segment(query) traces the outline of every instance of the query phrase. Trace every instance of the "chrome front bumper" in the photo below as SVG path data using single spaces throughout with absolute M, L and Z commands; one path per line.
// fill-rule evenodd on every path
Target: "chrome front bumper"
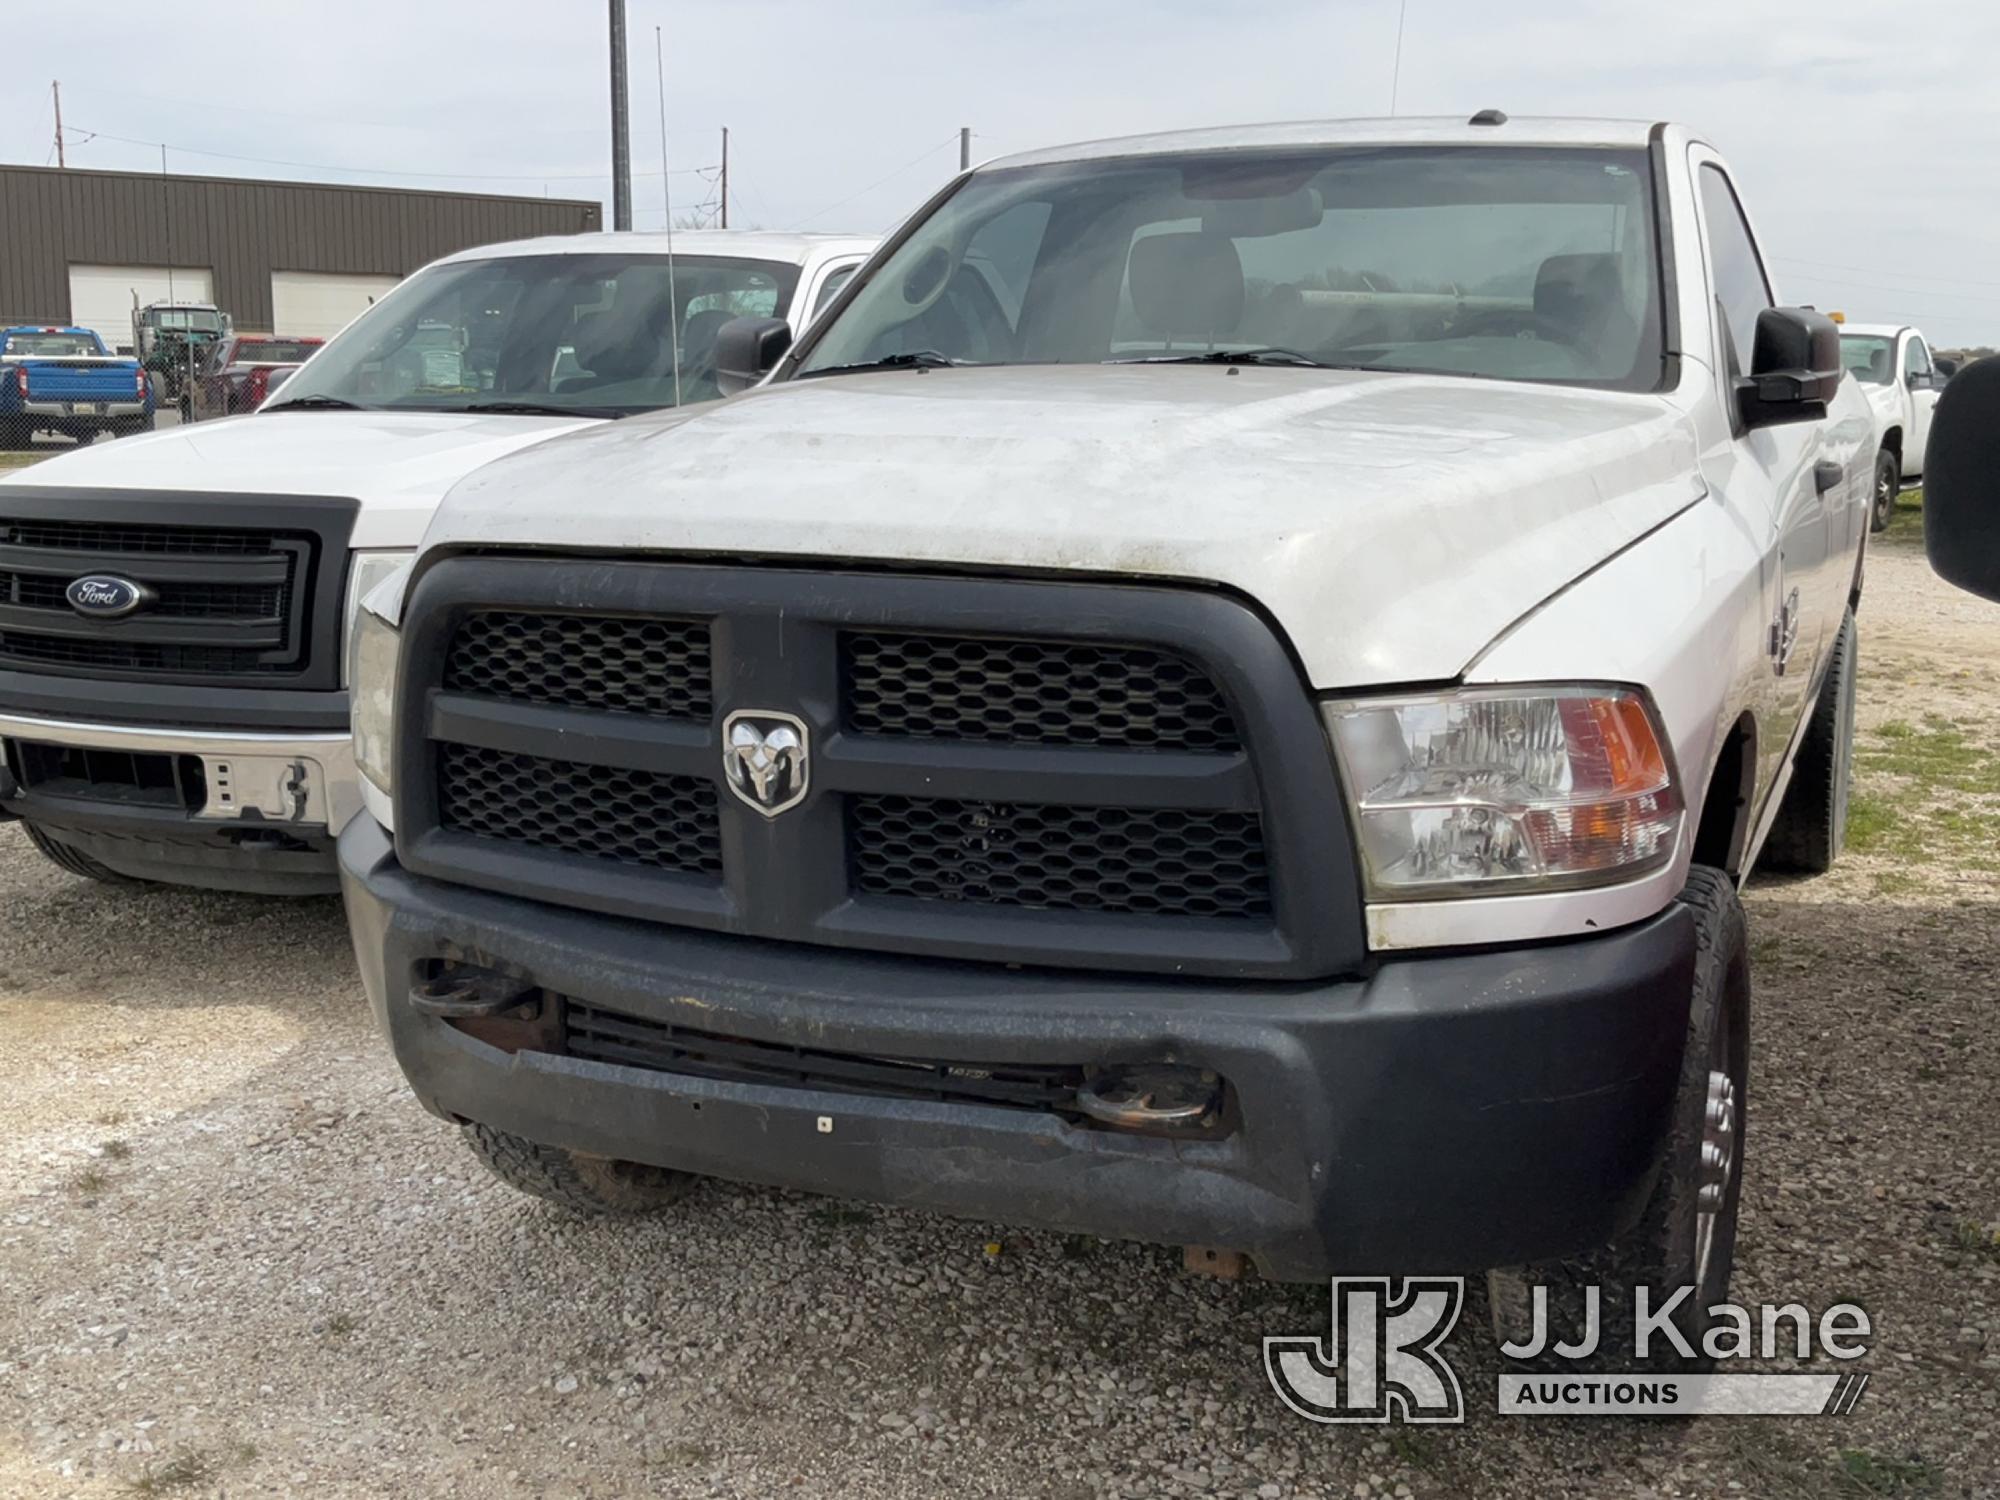
M 0 713 L 0 739 L 48 745 L 194 757 L 202 760 L 207 800 L 188 814 L 194 822 L 206 825 L 243 820 L 264 825 L 322 826 L 336 836 L 362 805 L 350 738 L 347 734 L 266 734 L 225 730 L 161 729 L 60 720 Z

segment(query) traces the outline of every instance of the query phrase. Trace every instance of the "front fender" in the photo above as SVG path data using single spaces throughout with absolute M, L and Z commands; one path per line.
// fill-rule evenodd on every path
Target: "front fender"
M 1467 672 L 1468 683 L 1597 680 L 1636 684 L 1652 694 L 1670 743 L 1690 815 L 1677 857 L 1683 874 L 1691 853 L 1694 828 L 1724 737 L 1746 710 L 1753 715 L 1761 737 L 1768 727 L 1770 674 L 1764 652 L 1760 544 L 1744 521 L 1712 494 L 1563 591 L 1489 647 Z

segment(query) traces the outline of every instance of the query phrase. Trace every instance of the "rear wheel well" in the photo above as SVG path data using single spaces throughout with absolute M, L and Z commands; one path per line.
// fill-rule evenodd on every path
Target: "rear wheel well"
M 1755 725 L 1747 712 L 1727 732 L 1708 781 L 1695 836 L 1693 863 L 1727 871 L 1732 877 L 1740 876 L 1749 829 L 1751 803 L 1755 780 Z

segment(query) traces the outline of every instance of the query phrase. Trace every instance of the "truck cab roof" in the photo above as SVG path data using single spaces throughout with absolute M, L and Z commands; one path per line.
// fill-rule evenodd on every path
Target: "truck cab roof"
M 1645 120 L 1550 117 L 1508 118 L 1497 124 L 1473 124 L 1467 116 L 1334 119 L 1254 124 L 1115 137 L 1018 153 L 983 163 L 981 170 L 1138 156 L 1237 149 L 1299 146 L 1462 145 L 1645 148 L 1658 133 L 1678 131 L 1685 140 L 1696 138 L 1683 128 Z

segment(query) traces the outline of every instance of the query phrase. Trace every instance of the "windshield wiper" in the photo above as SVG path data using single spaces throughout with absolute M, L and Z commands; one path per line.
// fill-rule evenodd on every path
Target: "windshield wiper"
M 279 401 L 263 408 L 266 412 L 288 409 L 313 409 L 376 410 L 343 398 L 316 394 L 297 397 Z
M 510 400 L 479 402 L 458 406 L 434 408 L 439 410 L 487 414 L 545 415 L 586 418 L 616 419 L 631 414 L 627 411 L 605 407 L 576 407 L 534 402 Z
M 931 368 L 975 365 L 980 362 L 949 357 L 933 349 L 890 354 L 874 360 L 828 366 L 802 372 L 797 378 L 807 378 L 835 374 L 904 368 Z
M 1136 364 L 1149 363 L 1295 366 L 1325 368 L 1339 367 L 1291 349 L 1274 347 L 1234 350 L 1213 350 L 1199 353 L 1154 355 L 1105 360 L 1107 364 Z

